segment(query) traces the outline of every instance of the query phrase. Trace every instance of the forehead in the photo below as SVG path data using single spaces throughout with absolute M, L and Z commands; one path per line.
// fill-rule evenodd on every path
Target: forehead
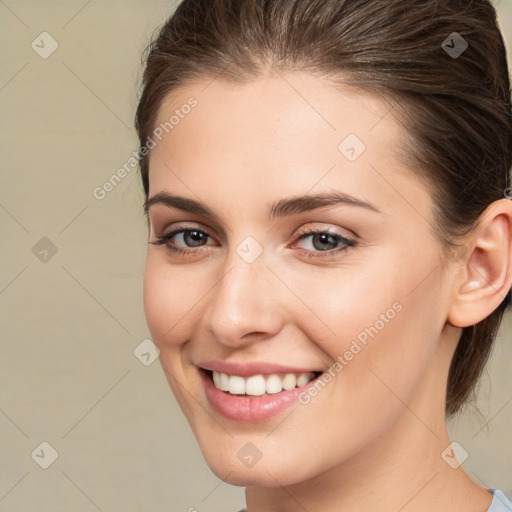
M 413 181 L 416 189 L 419 183 L 398 157 L 405 139 L 402 129 L 393 116 L 391 104 L 375 95 L 352 88 L 336 85 L 327 79 L 305 73 L 289 73 L 264 77 L 242 84 L 205 77 L 177 89 L 162 103 L 155 125 L 163 127 L 162 139 L 150 153 L 150 192 L 177 187 L 182 191 L 201 191 L 231 193 L 234 199 L 244 190 L 247 194 L 243 200 L 274 194 L 278 199 L 280 190 L 299 195 L 313 188 L 324 189 L 334 188 L 364 196 L 381 195 L 381 202 L 396 203 L 397 195 L 408 194 L 407 184 L 396 182 Z M 417 198 L 428 209 L 428 198 Z
M 391 109 L 391 104 L 369 93 L 346 86 L 335 85 L 328 79 L 306 73 L 274 74 L 243 83 L 228 82 L 217 78 L 205 78 L 188 83 L 169 94 L 160 107 L 155 125 L 163 125 L 170 120 L 174 113 L 179 115 L 179 119 L 174 116 L 172 133 L 187 132 L 187 126 L 198 136 L 208 134 L 208 140 L 215 142 L 215 147 L 234 146 L 223 137 L 229 134 L 235 142 L 242 140 L 247 148 L 263 143 L 267 145 L 272 141 L 298 143 L 306 137 L 313 143 L 318 139 L 327 137 L 326 143 L 337 140 L 341 135 L 352 132 L 372 143 L 380 138 L 382 130 L 372 137 L 371 132 L 382 122 L 388 139 L 399 135 L 399 128 L 391 116 L 387 116 Z M 191 110 L 186 106 L 192 98 L 197 102 Z M 310 137 L 314 131 L 317 137 Z

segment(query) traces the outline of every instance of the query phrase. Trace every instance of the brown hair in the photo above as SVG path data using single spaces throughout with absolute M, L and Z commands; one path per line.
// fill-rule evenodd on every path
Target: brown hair
M 512 121 L 510 85 L 504 41 L 497 24 L 496 13 L 489 0 L 387 0 L 383 2 L 368 0 L 183 0 L 147 49 L 141 96 L 134 122 L 143 148 L 153 130 L 160 106 L 170 92 L 194 79 L 217 76 L 225 80 L 242 83 L 261 76 L 266 70 L 310 72 L 378 94 L 392 102 L 396 118 L 402 123 L 406 137 L 406 160 L 410 168 L 428 183 L 433 195 L 436 218 L 435 228 L 448 253 L 455 248 L 460 237 L 473 229 L 480 215 L 490 203 L 501 198 L 509 187 L 512 162 Z M 497 309 L 480 323 L 464 328 L 451 364 L 447 387 L 446 414 L 455 414 L 475 393 L 475 386 L 489 356 L 503 314 L 510 301 L 510 291 Z M 147 198 L 149 190 L 149 152 L 139 154 L 143 187 Z

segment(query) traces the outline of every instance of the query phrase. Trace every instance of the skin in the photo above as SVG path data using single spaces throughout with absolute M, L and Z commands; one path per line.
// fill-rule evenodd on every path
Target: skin
M 471 235 L 461 261 L 444 260 L 442 247 L 433 230 L 431 191 L 404 166 L 397 151 L 405 136 L 382 99 L 351 89 L 341 90 L 320 77 L 298 72 L 263 77 L 242 85 L 204 78 L 177 90 L 162 104 L 156 125 L 165 121 L 193 95 L 199 105 L 157 144 L 150 154 L 150 197 L 162 191 L 204 202 L 217 216 L 217 220 L 158 204 L 149 209 L 149 242 L 177 227 L 199 230 L 209 235 L 204 246 L 192 248 L 190 239 L 176 234 L 173 243 L 191 254 L 173 255 L 166 246 L 149 244 L 144 279 L 144 304 L 147 321 L 167 379 L 197 439 L 207 464 L 217 476 L 232 484 L 245 487 L 248 511 L 339 511 L 486 511 L 493 497 L 458 468 L 451 468 L 440 455 L 450 443 L 444 413 L 447 373 L 462 327 L 477 322 L 496 308 L 511 283 L 510 231 L 511 201 L 499 200 L 488 212 L 481 227 Z M 264 361 L 326 370 L 350 348 L 352 340 L 398 302 L 403 308 L 306 406 L 299 403 L 271 420 L 251 424 L 227 420 L 210 407 L 195 365 L 203 360 Z M 270 204 L 285 197 L 337 190 L 373 204 L 380 212 L 349 205 L 338 205 L 272 220 L 266 218 Z M 331 256 L 310 238 L 296 240 L 304 230 L 320 227 L 356 241 L 357 245 L 335 254 L 336 245 L 328 245 Z M 355 162 L 349 162 L 337 147 L 350 132 L 362 139 L 367 148 Z M 237 245 L 250 235 L 263 247 L 263 253 L 250 265 L 236 253 Z M 236 453 L 250 441 L 263 455 L 253 467 L 244 466 Z

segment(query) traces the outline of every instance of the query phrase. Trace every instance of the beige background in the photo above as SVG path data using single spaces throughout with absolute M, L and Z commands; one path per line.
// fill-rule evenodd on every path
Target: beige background
M 92 192 L 128 160 L 138 144 L 131 124 L 136 104 L 141 52 L 152 34 L 174 8 L 172 1 L 66 1 L 38 2 L 0 0 L 0 42 L 4 51 L 0 73 L 1 157 L 0 217 L 2 232 L 0 299 L 2 329 L 0 401 L 0 511 L 186 511 L 194 507 L 198 512 L 235 511 L 243 504 L 243 489 L 225 484 L 208 470 L 189 428 L 171 394 L 158 361 L 146 367 L 134 356 L 134 350 L 149 335 L 142 308 L 142 280 L 146 238 L 140 181 L 134 170 L 102 200 L 95 199 Z M 512 320 L 509 314 L 482 383 L 480 412 L 468 412 L 451 425 L 452 436 L 470 453 L 464 467 L 473 478 L 487 486 L 500 488 L 512 496 L 512 342 Z M 499 5 L 502 27 L 512 48 L 512 2 L 502 0 Z M 45 30 L 58 42 L 58 49 L 45 60 L 30 46 L 35 39 L 41 53 L 51 48 L 51 40 L 37 37 Z M 51 449 L 39 444 L 47 441 L 59 455 L 47 470 L 37 465 L 50 461 Z

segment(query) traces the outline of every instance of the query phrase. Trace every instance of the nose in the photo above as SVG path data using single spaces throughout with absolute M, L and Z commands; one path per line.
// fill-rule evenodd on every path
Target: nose
M 223 267 L 223 273 L 220 280 L 211 292 L 210 299 L 210 304 L 205 313 L 206 328 L 220 344 L 235 348 L 257 341 L 263 341 L 274 336 L 282 329 L 284 321 L 284 312 L 278 296 L 279 288 L 279 282 L 267 265 L 262 254 L 255 262 L 247 263 L 235 253 Z

